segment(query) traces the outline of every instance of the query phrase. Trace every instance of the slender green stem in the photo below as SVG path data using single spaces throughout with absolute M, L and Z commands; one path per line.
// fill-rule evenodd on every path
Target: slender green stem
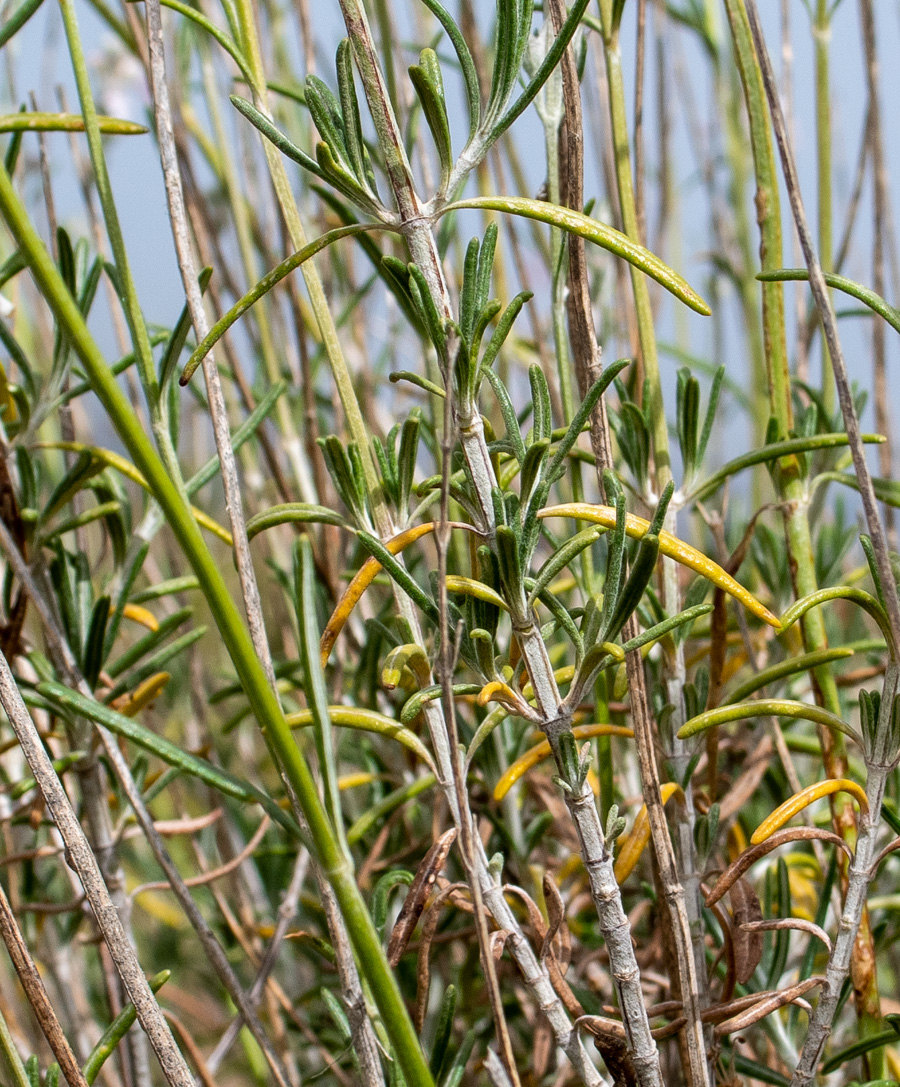
M 95 391 L 139 471 L 144 475 L 198 580 L 258 722 L 278 756 L 304 812 L 317 858 L 338 900 L 359 960 L 368 980 L 408 1083 L 417 1087 L 432 1087 L 432 1079 L 401 995 L 347 860 L 333 833 L 308 764 L 294 741 L 278 700 L 271 687 L 216 560 L 208 550 L 189 507 L 151 443 L 110 370 L 50 256 L 33 227 L 7 173 L 0 171 L 0 211 L 26 257 L 37 283 L 60 324 L 66 331 Z
M 833 270 L 832 188 L 832 140 L 830 98 L 830 60 L 831 14 L 829 0 L 817 0 L 813 32 L 815 51 L 816 150 L 818 194 L 818 234 L 819 256 L 824 274 Z M 822 344 L 822 368 L 821 389 L 823 402 L 830 414 L 835 404 L 835 390 L 831 360 L 824 338 Z
M 702 946 L 699 874 L 696 870 L 693 829 L 693 805 L 688 786 L 688 799 L 676 829 L 680 865 L 676 862 L 662 815 L 662 803 L 657 789 L 653 798 L 653 840 L 670 908 L 669 916 L 680 978 L 681 997 L 687 1018 L 685 1076 L 692 1087 L 703 1087 L 710 1082 L 710 1065 L 706 1057 L 707 1043 L 699 1013 L 709 1003 L 705 957 L 699 950 Z M 610 0 L 599 0 L 609 95 L 610 122 L 618 193 L 624 233 L 634 241 L 641 242 L 630 154 L 630 139 L 618 26 Z M 671 459 L 651 299 L 647 280 L 632 267 L 632 282 L 646 393 L 645 411 L 649 414 L 656 493 L 660 495 L 672 478 Z M 672 737 L 669 741 L 675 773 L 684 779 L 691 752 L 677 737 L 677 729 L 684 719 L 684 686 L 686 678 L 683 644 L 679 642 L 666 660 L 666 694 L 674 708 Z M 676 565 L 663 559 L 662 574 L 664 603 L 672 615 L 680 609 L 680 598 Z M 669 531 L 677 531 L 675 509 L 671 507 L 666 521 Z M 653 761 L 652 752 L 643 752 L 642 772 Z M 635 729 L 646 745 L 648 728 Z M 646 779 L 644 788 L 653 788 Z
M 5 1018 L 0 1010 L 0 1053 L 2 1053 L 3 1061 L 13 1078 L 14 1087 L 33 1087 L 17 1050 L 16 1045 Z
M 757 204 L 761 238 L 760 250 L 763 273 L 775 270 L 782 260 L 782 237 L 779 194 L 770 117 L 763 78 L 750 29 L 745 0 L 725 0 L 748 112 L 757 186 Z M 798 598 L 813 594 L 817 588 L 814 548 L 810 524 L 807 484 L 794 457 L 781 460 L 775 480 L 784 503 L 785 531 L 795 592 Z M 791 390 L 786 356 L 783 293 L 768 293 L 766 287 L 777 285 L 773 280 L 763 286 L 763 318 L 772 416 L 778 421 L 779 437 L 787 437 L 793 422 Z M 830 777 L 844 777 L 847 763 L 846 741 L 842 734 L 820 731 L 825 769 Z M 841 715 L 840 696 L 830 664 L 823 664 L 812 671 L 818 701 L 829 713 Z M 828 648 L 823 614 L 815 610 L 805 613 L 802 622 L 806 651 L 815 652 Z M 868 1020 L 878 1006 L 877 980 L 870 969 L 862 983 L 865 990 L 857 1006 L 863 1029 L 869 1033 Z M 856 838 L 855 818 L 848 798 L 834 804 L 835 830 L 852 845 Z M 871 936 L 865 920 L 861 940 L 870 963 L 875 963 Z
M 354 384 L 320 277 L 314 263 L 310 261 L 304 265 L 303 274 L 313 312 L 345 416 L 347 428 L 360 453 L 375 524 L 382 533 L 388 528 L 388 513 Z M 241 36 L 241 48 L 253 76 L 253 92 L 256 105 L 266 116 L 270 116 L 264 64 L 256 25 L 253 0 L 235 0 Z M 262 143 L 269 171 L 293 247 L 300 251 L 307 243 L 307 236 L 280 153 L 269 140 L 263 138 Z

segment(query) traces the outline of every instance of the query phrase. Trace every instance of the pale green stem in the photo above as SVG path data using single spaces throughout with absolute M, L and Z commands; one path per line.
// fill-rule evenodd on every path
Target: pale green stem
M 830 58 L 831 18 L 828 0 L 818 0 L 813 30 L 815 49 L 816 148 L 818 193 L 818 234 L 819 256 L 823 272 L 829 274 L 833 269 L 832 182 L 832 138 L 830 100 Z M 833 412 L 835 404 L 835 388 L 831 361 L 827 345 L 822 337 L 822 368 L 821 391 L 824 404 L 829 413 Z
M 695 863 L 693 827 L 694 813 L 690 781 L 685 781 L 684 818 L 677 819 L 676 830 L 681 869 L 679 874 L 690 933 L 690 946 L 680 948 L 686 957 L 693 956 L 691 976 L 681 977 L 682 998 L 689 1021 L 688 1067 L 684 1070 L 695 1087 L 709 1083 L 709 1064 L 705 1057 L 706 1042 L 699 1012 L 709 1003 L 705 955 L 702 949 L 702 925 L 699 879 Z M 614 25 L 610 0 L 599 0 L 609 93 L 610 122 L 618 193 L 624 233 L 635 241 L 641 242 L 631 163 L 629 130 L 618 27 Z M 631 277 L 643 366 L 652 443 L 656 493 L 660 495 L 672 477 L 668 432 L 660 376 L 652 305 L 647 279 L 632 266 Z M 686 679 L 683 643 L 678 643 L 666 660 L 666 684 L 668 700 L 675 709 L 672 718 L 671 757 L 677 777 L 685 779 L 691 755 L 690 747 L 674 735 L 684 717 L 683 691 Z M 667 610 L 673 615 L 680 608 L 680 594 L 675 563 L 662 559 L 663 595 Z M 682 945 L 689 935 L 682 931 L 683 918 L 672 916 L 673 937 Z M 668 531 L 677 533 L 677 509 L 672 504 L 665 520 Z
M 228 590 L 219 565 L 209 551 L 186 501 L 148 438 L 127 399 L 110 370 L 6 174 L 0 170 L 0 211 L 22 250 L 43 295 L 74 346 L 94 390 L 139 471 L 144 475 L 200 584 L 256 718 L 278 756 L 307 819 L 311 842 L 320 866 L 334 890 L 362 968 L 367 977 L 409 1087 L 432 1087 L 433 1081 L 395 979 L 348 862 L 333 833 L 308 764 L 296 744 L 237 607 Z
M 314 259 L 303 264 L 302 272 L 313 312 L 341 403 L 350 437 L 357 445 L 362 461 L 375 525 L 382 535 L 390 528 L 388 513 L 370 445 L 367 430 L 353 384 L 353 378 L 342 350 L 338 333 Z M 271 116 L 264 68 L 252 0 L 236 0 L 242 49 L 254 78 L 253 95 L 256 106 L 267 116 Z M 264 137 L 262 143 L 269 171 L 294 250 L 303 249 L 308 240 L 280 152 Z

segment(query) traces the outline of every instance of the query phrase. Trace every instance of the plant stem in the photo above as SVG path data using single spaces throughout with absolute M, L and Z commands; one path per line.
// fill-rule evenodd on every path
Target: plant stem
M 782 262 L 782 238 L 777 178 L 766 103 L 763 72 L 754 50 L 748 13 L 741 0 L 725 0 L 747 102 L 757 183 L 757 205 L 761 236 L 760 250 L 762 270 L 778 268 Z M 798 599 L 817 590 L 815 562 L 809 516 L 809 499 L 806 481 L 799 475 L 799 466 L 794 458 L 783 458 L 776 478 L 784 503 L 785 530 L 795 592 Z M 763 320 L 772 414 L 778 422 L 781 437 L 788 433 L 793 422 L 790 386 L 780 379 L 786 360 L 783 296 L 780 285 L 778 294 L 763 294 Z M 866 915 L 863 920 L 854 979 L 861 985 L 856 1003 L 862 1029 L 867 1032 L 880 1026 L 874 946 Z M 842 735 L 820 730 L 824 765 L 829 777 L 845 777 L 847 764 L 846 741 Z M 841 714 L 839 694 L 831 667 L 825 664 L 812 671 L 817 701 L 832 713 Z M 809 611 L 803 621 L 804 642 L 808 651 L 824 649 L 828 643 L 822 613 Z M 845 796 L 834 803 L 835 830 L 852 845 L 856 835 L 856 825 L 852 805 Z
M 45 750 L 37 730 L 22 699 L 5 656 L 0 652 L 0 700 L 19 741 L 21 748 L 64 843 L 71 863 L 78 875 L 108 949 L 169 1084 L 173 1087 L 193 1087 L 194 1081 L 148 984 L 108 891 L 93 851 Z M 0 176 L 0 191 L 9 183 L 4 170 Z
M 356 443 L 363 465 L 375 523 L 383 534 L 387 513 L 368 437 L 353 382 L 318 271 L 312 259 L 303 265 L 302 272 L 312 308 L 346 420 L 351 439 Z M 292 245 L 298 251 L 307 244 L 307 238 L 280 152 L 265 138 L 261 137 L 269 171 Z M 253 93 L 255 105 L 270 118 L 266 79 L 255 19 L 253 0 L 235 0 L 240 27 L 242 48 L 254 78 Z
M 685 819 L 678 819 L 677 827 L 681 872 L 675 857 L 661 799 L 642 661 L 639 654 L 630 654 L 627 668 L 635 721 L 635 735 L 653 843 L 663 885 L 678 968 L 678 984 L 688 1025 L 686 1033 L 687 1065 L 684 1071 L 693 1087 L 702 1087 L 710 1082 L 707 1042 L 700 1013 L 708 1002 L 706 964 L 702 951 L 699 876 L 695 870 L 693 831 L 693 802 L 689 781 L 686 785 Z M 624 232 L 635 241 L 641 241 L 633 180 L 619 33 L 609 0 L 599 0 L 609 95 L 610 123 L 619 200 Z M 667 424 L 661 386 L 652 304 L 646 278 L 633 269 L 631 277 L 647 395 L 645 410 L 649 411 L 656 493 L 660 494 L 672 477 Z M 674 735 L 683 719 L 683 690 L 686 677 L 682 643 L 665 660 L 668 701 L 674 706 Z M 680 596 L 675 563 L 662 559 L 663 598 L 670 615 L 678 611 Z M 677 776 L 684 778 L 691 754 L 688 746 L 673 735 L 671 745 L 673 763 Z M 677 532 L 674 505 L 667 515 L 667 530 Z M 635 635 L 636 625 L 630 621 L 624 637 Z
M 832 362 L 839 399 L 850 444 L 857 480 L 895 646 L 900 632 L 900 602 L 889 553 L 860 436 L 859 424 L 837 331 L 837 322 L 807 224 L 794 162 L 789 146 L 771 67 L 754 0 L 746 0 L 750 28 L 768 103 L 792 210 Z M 794 1079 L 796 1085 L 807 1083 L 814 1071 L 836 1008 L 837 993 L 830 986 L 818 1004 Z M 860 887 L 860 876 L 849 881 L 842 919 L 842 957 L 835 967 L 845 978 L 855 946 L 856 933 L 865 913 L 865 887 Z M 879 818 L 884 788 L 883 766 L 872 763 L 868 766 L 870 810 L 868 819 L 863 820 L 850 877 L 861 870 L 860 851 L 871 853 Z M 897 671 L 889 665 L 881 703 L 891 714 L 897 687 Z M 880 727 L 882 737 L 890 730 Z
M 818 190 L 817 198 L 819 251 L 823 272 L 831 272 L 833 268 L 832 186 L 832 141 L 830 95 L 830 58 L 831 19 L 828 0 L 817 0 L 813 32 L 815 52 L 816 149 Z M 827 346 L 823 341 L 821 390 L 823 401 L 829 414 L 833 412 L 835 399 L 833 373 Z
M 875 292 L 883 296 L 885 288 L 885 241 L 889 211 L 888 181 L 884 150 L 879 85 L 879 68 L 876 41 L 875 15 L 871 0 L 860 0 L 859 7 L 865 53 L 868 106 L 867 115 L 873 184 L 873 221 L 872 285 Z M 879 453 L 881 476 L 891 478 L 893 464 L 892 417 L 889 407 L 891 401 L 886 370 L 886 329 L 883 321 L 875 320 L 872 329 L 873 364 L 873 399 L 876 427 L 887 439 Z M 889 541 L 895 545 L 894 512 L 889 505 L 884 512 Z M 832 270 L 823 261 L 823 273 Z
M 29 1003 L 62 1072 L 70 1087 L 87 1087 L 86 1081 L 52 1006 L 40 975 L 30 954 L 4 890 L 0 886 L 0 932 Z
M 139 470 L 147 480 L 169 524 L 200 583 L 254 713 L 279 758 L 306 817 L 315 854 L 338 899 L 356 951 L 368 979 L 408 1082 L 416 1087 L 431 1087 L 432 1079 L 404 1003 L 351 870 L 331 830 L 311 772 L 296 743 L 217 564 L 207 548 L 189 508 L 154 449 L 108 367 L 4 171 L 0 175 L 0 211 L 27 258 L 38 285 L 73 344 L 96 393 Z

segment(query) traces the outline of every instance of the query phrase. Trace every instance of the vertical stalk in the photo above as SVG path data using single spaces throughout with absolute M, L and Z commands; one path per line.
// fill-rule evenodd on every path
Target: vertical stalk
M 815 48 L 815 92 L 816 134 L 818 238 L 820 260 L 824 272 L 831 272 L 833 268 L 832 185 L 832 140 L 830 98 L 830 57 L 831 17 L 828 0 L 817 0 L 813 32 Z M 823 337 L 821 390 L 823 401 L 829 413 L 833 412 L 835 402 L 834 381 L 830 357 Z
M 276 752 L 307 819 L 313 850 L 337 897 L 361 966 L 367 977 L 409 1087 L 432 1087 L 433 1081 L 395 979 L 350 868 L 332 832 L 308 764 L 296 744 L 217 563 L 206 546 L 190 508 L 148 438 L 91 335 L 64 282 L 28 218 L 7 174 L 0 170 L 0 212 L 20 246 L 44 296 L 69 338 L 97 395 L 139 471 L 144 475 L 202 588 L 254 714 Z
M 885 246 L 890 212 L 882 129 L 879 85 L 879 70 L 874 9 L 871 0 L 859 0 L 859 6 L 865 55 L 868 107 L 867 111 L 873 185 L 873 289 L 883 297 L 885 291 Z M 873 363 L 873 395 L 876 429 L 888 439 L 879 448 L 880 475 L 891 478 L 893 463 L 892 418 L 889 406 L 891 401 L 886 370 L 886 329 L 883 321 L 876 320 L 872 327 Z M 889 538 L 896 547 L 893 509 L 888 505 L 885 513 Z M 823 271 L 831 270 L 823 264 Z
M 812 290 L 832 360 L 839 400 L 849 441 L 862 502 L 891 629 L 890 660 L 886 671 L 873 754 L 867 758 L 867 793 L 869 812 L 861 816 L 859 836 L 851 865 L 838 937 L 829 960 L 826 986 L 814 1013 L 804 1047 L 792 1080 L 792 1087 L 806 1087 L 814 1079 L 820 1055 L 829 1035 L 844 981 L 851 970 L 866 919 L 866 892 L 872 876 L 871 863 L 887 772 L 896 765 L 896 752 L 887 749 L 899 680 L 896 649 L 900 635 L 900 601 L 871 479 L 860 438 L 859 423 L 837 331 L 837 322 L 806 221 L 794 160 L 787 139 L 772 71 L 754 0 L 747 0 L 753 42 L 778 144 L 786 186 L 810 278 Z
M 20 746 L 66 848 L 71 865 L 77 873 L 101 933 L 131 1001 L 171 1087 L 193 1087 L 193 1080 L 137 959 L 130 938 L 120 920 L 91 847 L 41 741 L 38 731 L 23 701 L 5 656 L 0 652 L 0 700 L 19 741 Z M 10 184 L 3 170 L 0 174 L 0 190 Z
M 782 262 L 780 210 L 770 123 L 777 121 L 785 141 L 782 119 L 769 97 L 763 66 L 769 67 L 762 40 L 747 14 L 752 11 L 756 20 L 754 0 L 725 0 L 748 109 L 757 183 L 757 205 L 761 232 L 760 255 L 763 270 L 778 268 Z M 806 484 L 794 462 L 779 464 L 779 489 L 785 501 L 785 530 L 795 591 L 798 597 L 816 591 L 815 562 L 808 514 L 809 502 Z M 778 421 L 780 434 L 786 434 L 792 421 L 790 386 L 781 381 L 784 316 L 781 284 L 772 283 L 779 293 L 763 295 L 763 315 L 773 414 Z M 858 984 L 857 1007 L 862 1033 L 870 1033 L 880 1019 L 874 948 L 866 911 L 862 911 L 854 954 L 854 985 Z M 820 733 L 825 769 L 830 777 L 845 776 L 847 763 L 846 744 L 843 735 Z M 833 713 L 840 714 L 840 699 L 832 671 L 827 665 L 812 673 L 818 702 Z M 851 803 L 845 798 L 833 806 L 835 829 L 852 847 L 858 835 Z M 827 647 L 823 617 L 812 610 L 803 619 L 803 635 L 807 650 L 813 651 Z M 817 298 L 831 360 L 837 371 L 839 346 L 824 317 L 830 308 L 822 279 L 824 301 Z M 795 217 L 807 260 L 812 251 L 808 236 L 805 242 L 795 207 Z M 842 395 L 841 400 L 849 434 L 852 429 Z M 787 152 L 784 141 L 783 163 Z
M 387 512 L 364 422 L 350 372 L 315 262 L 311 260 L 303 264 L 302 271 L 314 317 L 319 330 L 351 438 L 357 445 L 363 466 L 375 522 L 381 532 L 387 527 Z M 270 116 L 266 76 L 258 34 L 253 0 L 235 0 L 241 39 L 240 43 L 254 80 L 252 91 L 255 104 L 266 116 Z M 292 245 L 299 251 L 307 242 L 307 238 L 280 152 L 266 138 L 261 139 L 271 178 Z
M 634 713 L 636 742 L 639 749 L 653 844 L 662 877 L 678 965 L 680 993 L 687 1021 L 686 1072 L 693 1087 L 710 1083 L 710 1070 L 706 1055 L 707 1045 L 700 1013 L 708 1002 L 706 962 L 703 951 L 699 875 L 695 870 L 691 784 L 686 782 L 685 819 L 678 819 L 677 830 L 681 871 L 674 855 L 662 806 L 644 683 L 637 671 L 643 667 L 638 654 L 629 664 L 629 686 L 638 681 L 641 685 L 643 708 Z M 635 241 L 641 241 L 633 178 L 619 32 L 610 0 L 599 0 L 609 96 L 610 120 L 618 195 L 624 232 Z M 667 424 L 661 386 L 652 304 L 647 279 L 632 266 L 631 278 L 648 399 L 656 493 L 661 493 L 672 477 Z M 674 707 L 671 749 L 676 774 L 683 779 L 690 759 L 689 747 L 674 736 L 683 718 L 683 690 L 686 677 L 682 645 L 666 661 L 668 700 Z M 663 596 L 667 610 L 674 615 L 680 604 L 675 563 L 662 559 Z M 674 503 L 667 516 L 667 530 L 676 532 Z

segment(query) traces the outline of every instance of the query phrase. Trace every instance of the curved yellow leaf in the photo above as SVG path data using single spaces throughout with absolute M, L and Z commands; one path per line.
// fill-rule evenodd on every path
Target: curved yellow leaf
M 119 698 L 112 703 L 112 707 L 120 713 L 127 717 L 133 717 L 158 697 L 171 678 L 170 674 L 166 672 L 159 672 L 140 683 L 134 691 Z
M 850 779 L 840 778 L 814 783 L 793 796 L 781 805 L 758 826 L 751 837 L 751 844 L 756 845 L 763 842 L 801 811 L 817 800 L 837 792 L 846 792 L 855 798 L 862 812 L 868 815 L 869 807 L 865 792 L 860 785 Z
M 515 692 L 506 683 L 499 681 L 491 681 L 485 685 L 479 693 L 476 700 L 478 705 L 483 707 L 492 701 L 505 706 L 513 713 L 518 713 L 521 707 Z
M 433 761 L 426 747 L 415 733 L 387 716 L 368 709 L 338 705 L 328 706 L 328 711 L 332 725 L 347 727 L 378 734 L 396 740 L 419 757 L 434 771 Z M 286 721 L 291 728 L 305 728 L 314 724 L 312 710 L 305 710 L 286 715 Z
M 519 757 L 505 772 L 496 784 L 493 795 L 495 800 L 500 801 L 520 778 L 539 763 L 551 755 L 550 743 L 544 740 Z M 626 727 L 607 724 L 593 724 L 582 726 L 576 726 L 572 731 L 576 740 L 586 740 L 599 736 L 618 736 L 633 738 L 633 730 Z
M 495 590 L 482 582 L 466 577 L 454 575 L 448 575 L 446 579 L 447 591 L 451 593 L 456 593 L 471 596 L 500 608 L 505 611 L 509 610 L 507 604 Z
M 122 616 L 142 625 L 152 632 L 156 632 L 160 627 L 155 615 L 147 609 L 139 605 L 131 603 L 126 603 L 122 610 Z M 111 601 L 110 608 L 111 615 L 115 610 L 115 606 Z
M 780 620 L 754 596 L 720 566 L 701 552 L 678 538 L 663 530 L 659 533 L 660 552 L 703 576 L 730 595 L 763 621 L 777 629 L 781 627 Z M 616 523 L 616 512 L 612 507 L 582 503 L 568 503 L 544 509 L 537 515 L 541 518 L 554 517 L 569 517 L 602 525 L 612 530 Z M 650 522 L 629 512 L 626 516 L 626 534 L 638 540 L 646 535 L 650 527 Z
M 370 556 L 352 579 L 329 619 L 320 641 L 321 664 L 326 665 L 336 640 L 352 612 L 366 590 L 381 570 L 382 566 L 374 557 Z M 438 523 L 433 521 L 420 524 L 405 530 L 383 544 L 392 555 L 397 555 L 409 545 L 436 530 Z M 473 532 L 478 532 L 475 528 L 462 522 L 450 522 L 450 527 L 463 529 Z
M 413 643 L 407 643 L 391 650 L 386 658 L 382 669 L 381 682 L 386 689 L 393 690 L 400 684 L 404 669 L 408 669 L 414 677 L 419 689 L 426 687 L 431 683 L 431 671 L 430 664 L 423 648 Z
M 643 804 L 635 820 L 631 831 L 622 845 L 614 865 L 614 875 L 619 884 L 623 883 L 634 869 L 650 838 L 650 827 L 646 804 Z M 683 797 L 682 789 L 678 784 L 670 782 L 662 785 L 660 791 L 663 804 L 667 804 L 668 800 L 677 793 Z

